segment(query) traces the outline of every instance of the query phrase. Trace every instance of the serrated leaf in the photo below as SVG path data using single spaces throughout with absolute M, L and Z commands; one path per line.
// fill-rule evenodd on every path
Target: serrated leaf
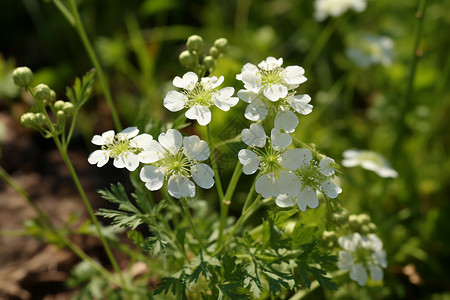
M 140 224 L 143 224 L 143 221 L 139 215 L 134 214 L 126 212 L 100 208 L 98 213 L 96 213 L 97 215 L 113 219 L 112 224 L 120 228 L 127 227 L 131 228 L 133 230 L 137 228 Z
M 85 103 L 89 98 L 91 94 L 94 81 L 95 73 L 95 69 L 92 69 L 86 73 L 81 79 L 77 77 L 72 87 L 66 87 L 66 95 L 69 100 L 75 105 L 79 107 Z
M 112 203 L 120 205 L 119 206 L 119 210 L 129 212 L 136 213 L 136 214 L 141 212 L 131 203 L 129 198 L 128 197 L 122 184 L 118 183 L 117 185 L 111 184 L 110 189 L 110 190 L 104 189 L 106 190 L 100 190 L 98 191 L 101 196 L 106 200 Z

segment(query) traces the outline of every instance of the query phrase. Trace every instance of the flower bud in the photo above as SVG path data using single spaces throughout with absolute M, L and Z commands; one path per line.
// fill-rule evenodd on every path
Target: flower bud
M 369 226 L 370 232 L 375 232 L 377 229 L 377 225 L 374 223 L 370 222 L 371 223 L 367 224 L 368 228 Z
M 217 39 L 214 43 L 214 47 L 216 47 L 221 53 L 225 53 L 227 50 L 228 46 L 228 42 L 226 38 L 219 38 L 221 39 Z
M 359 229 L 360 225 L 358 218 L 358 216 L 356 215 L 350 215 L 349 218 L 349 224 L 352 229 L 356 231 Z
M 18 86 L 24 88 L 28 87 L 32 82 L 33 80 L 33 74 L 31 70 L 27 67 L 18 67 L 13 71 L 12 76 L 14 83 Z
M 64 112 L 62 110 L 58 110 L 56 114 L 57 123 L 58 125 L 62 125 L 65 121 L 66 116 Z
M 329 248 L 333 247 L 336 241 L 337 241 L 337 237 L 335 232 L 333 231 L 324 231 L 322 235 L 322 243 L 325 247 L 329 247 Z
M 31 112 L 27 112 L 21 116 L 21 122 L 22 126 L 29 128 L 33 128 L 35 116 L 35 114 Z
M 197 35 L 193 35 L 189 37 L 187 41 L 187 46 L 190 51 L 193 51 L 200 52 L 203 48 L 204 43 L 202 37 L 201 37 Z
M 50 96 L 48 100 L 51 102 L 54 102 L 56 99 L 56 95 L 55 91 L 51 90 L 50 91 Z
M 62 100 L 57 100 L 54 104 L 55 111 L 56 110 L 63 110 L 63 109 L 65 102 Z
M 217 49 L 219 48 L 213 46 L 213 48 L 212 46 L 209 50 L 210 57 L 211 56 L 216 59 L 220 56 L 221 52 Z
M 358 216 L 358 220 L 361 225 L 365 225 L 370 223 L 371 219 L 369 215 L 365 214 L 359 214 Z
M 333 214 L 333 219 L 337 226 L 343 226 L 347 224 L 349 220 L 349 214 L 347 210 L 342 210 Z
M 36 127 L 40 127 L 44 125 L 46 120 L 46 119 L 44 115 L 45 114 L 40 113 L 36 113 L 35 115 L 34 124 Z
M 50 100 L 51 96 L 51 90 L 47 85 L 43 84 L 38 84 L 34 89 L 34 94 L 37 101 L 39 101 Z
M 215 63 L 215 61 L 213 57 L 211 56 L 205 56 L 203 60 L 203 65 L 207 68 L 209 69 L 214 67 Z
M 73 104 L 69 102 L 65 102 L 63 106 L 63 109 L 62 109 L 65 115 L 68 116 L 68 117 L 73 115 L 75 108 Z
M 194 55 L 187 50 L 181 52 L 179 56 L 179 60 L 182 65 L 188 67 L 194 64 L 195 60 Z

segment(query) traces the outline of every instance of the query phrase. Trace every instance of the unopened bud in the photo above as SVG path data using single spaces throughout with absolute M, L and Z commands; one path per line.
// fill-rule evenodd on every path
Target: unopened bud
M 57 100 L 54 104 L 55 111 L 56 110 L 62 110 L 64 106 L 65 102 L 62 100 Z
M 376 232 L 377 228 L 377 225 L 376 224 L 371 222 L 372 223 L 370 223 L 367 225 L 369 228 L 371 232 Z
M 199 52 L 203 49 L 204 43 L 202 37 L 201 37 L 197 35 L 193 35 L 189 37 L 187 41 L 187 46 L 190 51 L 194 51 Z
M 50 91 L 50 96 L 48 100 L 51 102 L 54 102 L 56 99 L 56 95 L 55 91 L 51 90 Z
M 33 74 L 31 70 L 27 67 L 18 67 L 13 71 L 12 76 L 14 83 L 18 86 L 24 88 L 28 87 L 32 82 L 33 80 Z
M 220 56 L 221 52 L 217 49 L 219 48 L 213 46 L 213 48 L 212 46 L 209 50 L 210 57 L 211 56 L 216 59 Z
M 22 126 L 29 128 L 33 128 L 34 124 L 35 114 L 30 112 L 27 112 L 21 116 L 21 122 Z
M 358 221 L 358 216 L 356 215 L 350 215 L 349 218 L 349 223 L 350 227 L 354 230 L 358 230 L 360 226 L 359 219 Z
M 370 223 L 371 219 L 369 215 L 365 214 L 359 214 L 358 216 L 358 220 L 361 225 L 365 225 Z
M 36 113 L 35 115 L 34 124 L 36 127 L 40 127 L 44 125 L 46 120 L 44 114 L 40 113 Z
M 63 109 L 64 114 L 67 116 L 72 116 L 74 112 L 75 108 L 73 104 L 69 102 L 65 102 L 62 111 Z
M 195 61 L 195 59 L 194 55 L 187 50 L 186 50 L 182 52 L 181 52 L 179 56 L 179 60 L 182 65 L 188 67 L 193 65 Z
M 216 47 L 221 53 L 225 53 L 227 51 L 228 47 L 228 40 L 225 38 L 219 38 L 221 39 L 217 39 L 214 43 L 214 47 Z
M 214 67 L 215 63 L 215 61 L 213 57 L 211 56 L 205 56 L 203 60 L 203 65 L 207 68 L 209 69 Z
M 40 101 L 49 100 L 50 100 L 51 96 L 51 90 L 47 85 L 43 84 L 38 84 L 34 89 L 34 93 L 36 100 Z
M 58 110 L 56 114 L 57 124 L 63 124 L 65 122 L 65 118 L 66 118 L 65 114 L 62 110 Z

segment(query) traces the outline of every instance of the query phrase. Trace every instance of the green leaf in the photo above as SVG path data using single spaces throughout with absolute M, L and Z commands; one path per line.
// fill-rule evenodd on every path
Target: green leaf
M 131 213 L 113 210 L 100 208 L 98 213 L 95 213 L 98 215 L 106 218 L 110 218 L 113 219 L 112 224 L 120 228 L 127 227 L 131 228 L 132 230 L 136 229 L 139 225 L 144 223 L 140 215 L 135 214 Z
M 110 190 L 104 189 L 106 190 L 100 190 L 98 191 L 101 196 L 106 200 L 112 203 L 117 204 L 119 205 L 119 209 L 123 211 L 135 213 L 140 213 L 140 212 L 130 201 L 128 197 L 122 184 L 118 183 L 117 185 L 111 184 L 110 189 Z
M 166 295 L 170 292 L 174 295 L 178 295 L 177 299 L 178 298 L 185 294 L 185 287 L 181 279 L 180 278 L 170 277 L 164 277 L 166 278 L 162 278 L 161 282 L 157 285 L 157 289 L 154 291 L 154 295 L 157 295 L 163 293 Z
M 95 73 L 95 69 L 92 69 L 83 76 L 81 80 L 78 77 L 76 78 L 72 88 L 67 87 L 66 91 L 66 95 L 69 100 L 77 107 L 82 106 L 89 98 L 91 94 L 94 81 Z

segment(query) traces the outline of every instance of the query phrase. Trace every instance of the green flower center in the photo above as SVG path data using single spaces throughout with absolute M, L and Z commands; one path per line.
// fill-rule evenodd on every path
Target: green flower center
M 185 91 L 185 94 L 188 98 L 187 106 L 190 108 L 196 106 L 200 106 L 209 107 L 214 104 L 213 103 L 213 98 L 215 91 L 216 90 L 205 89 L 205 88 L 202 84 L 198 83 L 197 83 L 195 87 L 192 91 Z
M 271 70 L 262 70 L 260 71 L 261 79 L 261 85 L 263 86 L 275 84 L 282 82 L 283 80 L 280 74 L 283 69 L 279 67 Z
M 317 163 L 316 161 L 312 161 L 307 165 L 305 166 L 303 165 L 298 169 L 295 172 L 299 177 L 302 183 L 303 188 L 304 187 L 309 186 L 315 189 L 315 190 L 319 190 L 321 186 L 322 183 L 326 181 L 327 177 L 320 172 L 320 168 Z
M 168 152 L 165 153 L 165 157 L 156 164 L 163 172 L 167 176 L 178 175 L 182 175 L 186 177 L 191 177 L 191 172 L 190 170 L 191 166 L 195 165 L 196 161 L 191 159 L 184 154 L 181 147 L 178 153 L 174 155 Z
M 101 149 L 104 150 L 109 150 L 110 152 L 110 156 L 111 158 L 115 158 L 121 155 L 126 155 L 130 153 L 137 154 L 138 154 L 144 150 L 141 148 L 132 146 L 130 140 L 126 138 L 122 138 L 115 136 L 111 143 L 102 146 Z
M 260 165 L 259 167 L 261 171 L 265 174 L 272 172 L 276 173 L 277 175 L 278 171 L 283 167 L 280 164 L 282 151 L 278 150 L 275 150 L 271 145 L 270 140 L 270 138 L 268 143 L 266 143 L 270 146 L 265 146 L 264 149 L 256 148 L 258 147 L 253 147 L 253 152 L 255 152 L 258 156 L 260 160 Z

